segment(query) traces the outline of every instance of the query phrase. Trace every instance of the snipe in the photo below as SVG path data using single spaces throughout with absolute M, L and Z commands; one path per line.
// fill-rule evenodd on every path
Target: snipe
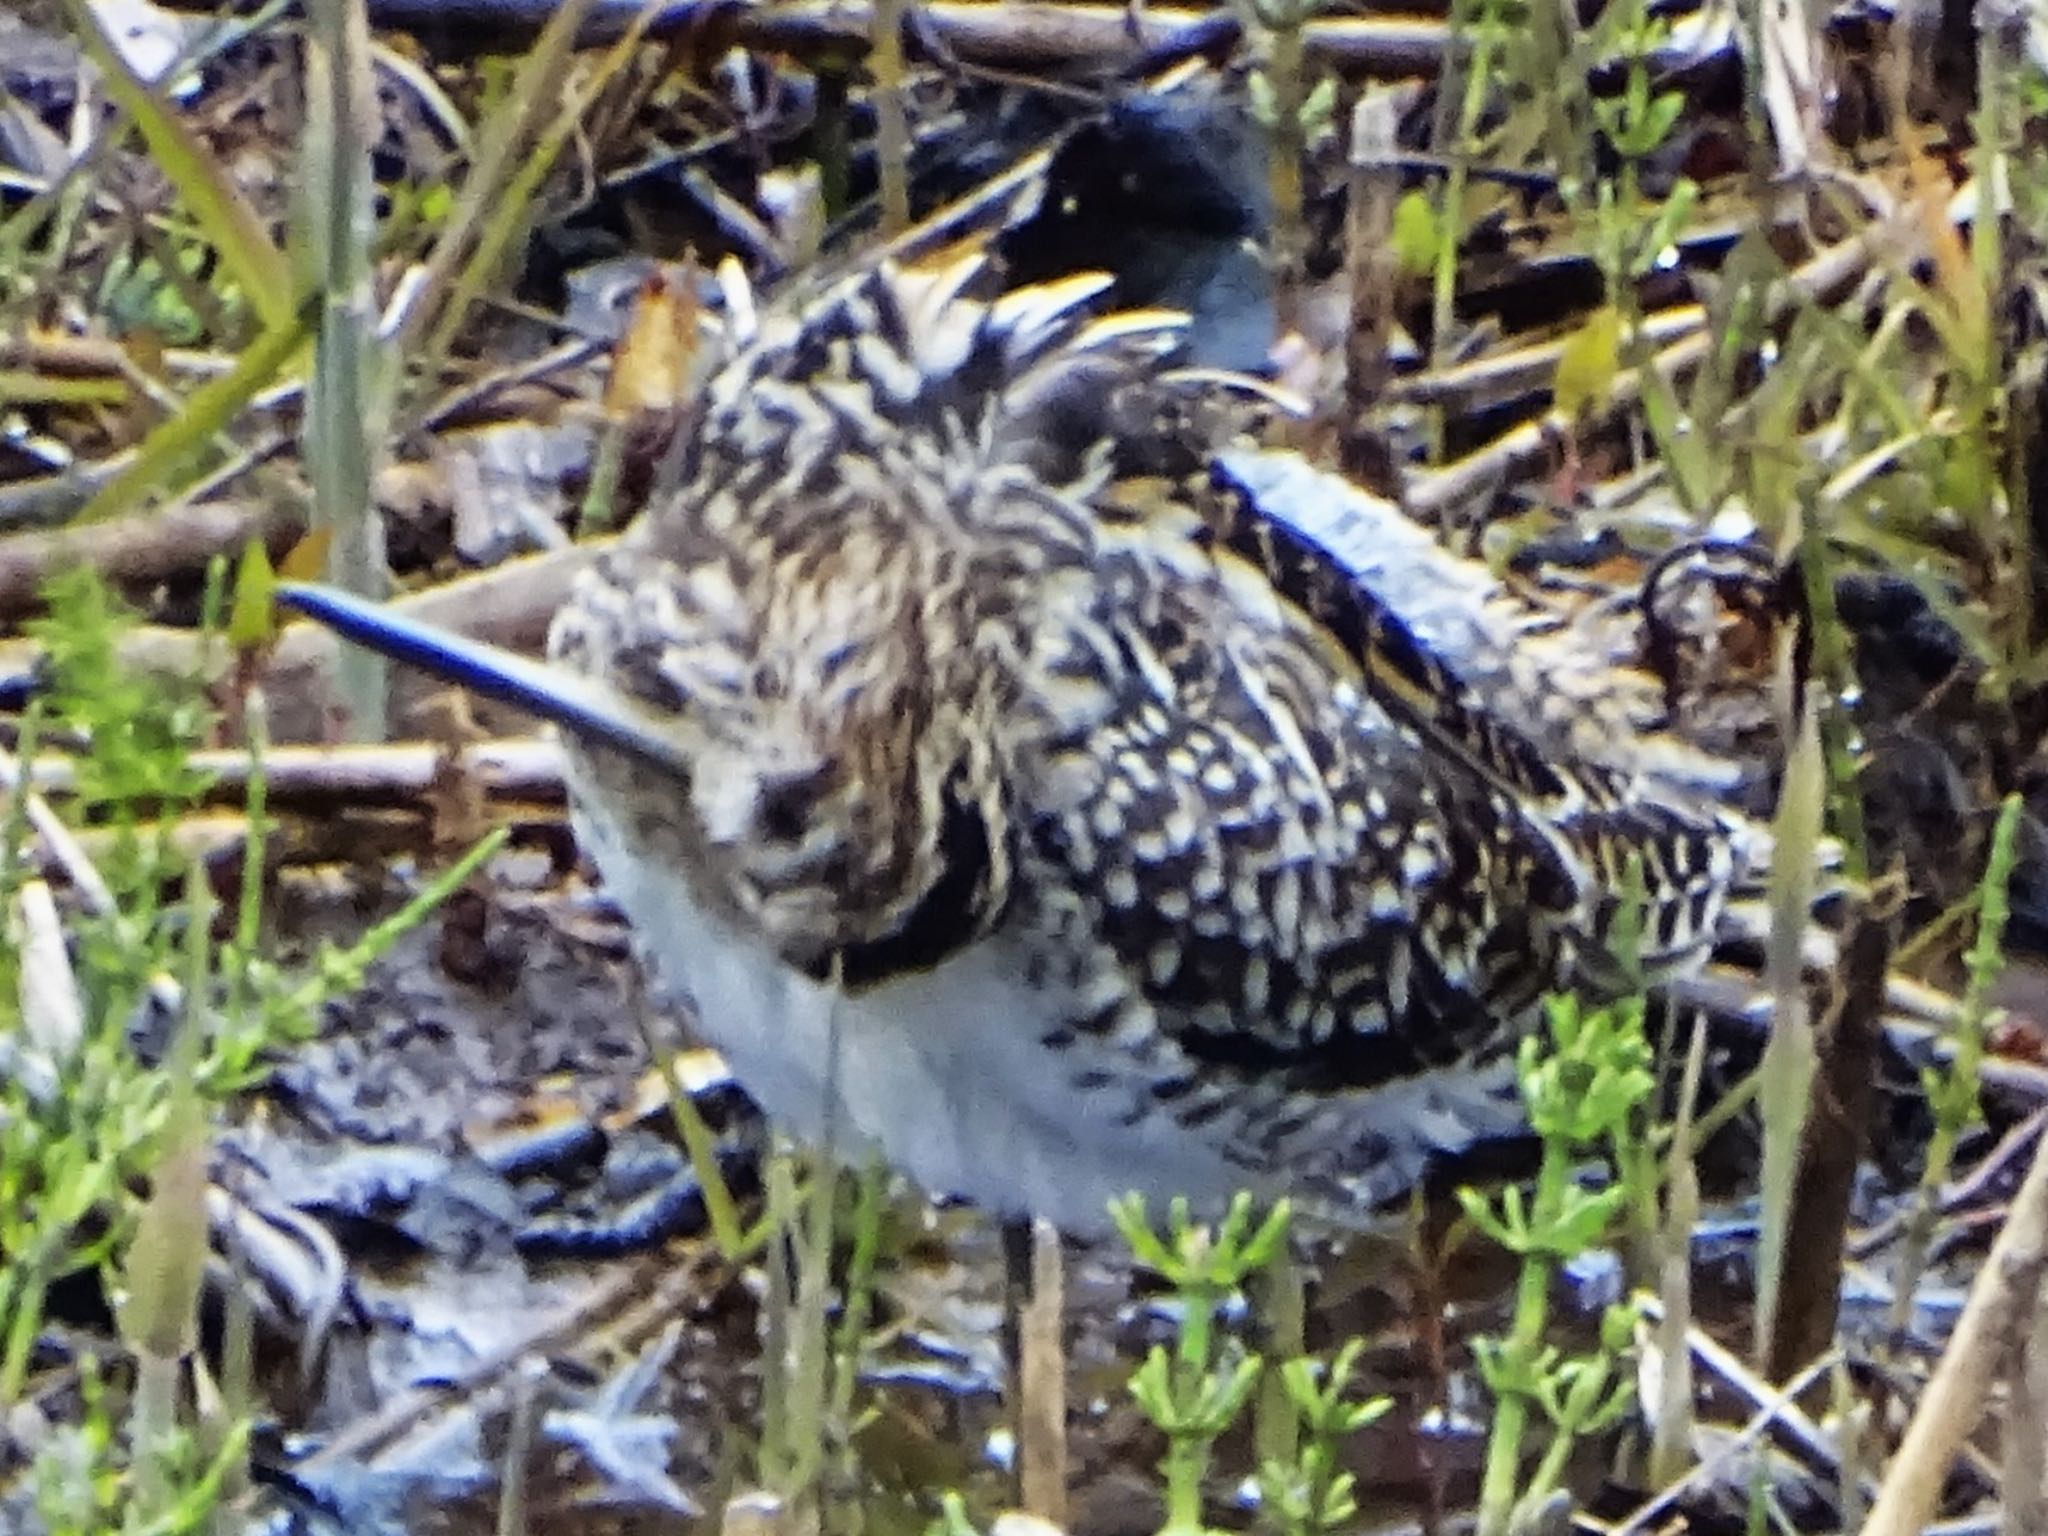
M 1631 868 L 1642 871 L 1644 964 L 1651 977 L 1685 972 L 1707 953 L 1732 894 L 1767 856 L 1768 834 L 1705 791 L 1629 759 L 1580 760 L 1475 689 L 1356 580 L 1337 510 L 1275 513 L 1214 455 L 1242 399 L 1234 382 L 1167 366 L 1180 322 L 1158 312 L 1091 317 L 1092 278 L 969 297 L 981 269 L 970 260 L 929 273 L 880 268 L 774 323 L 715 374 L 683 443 L 674 487 L 583 577 L 553 625 L 547 666 L 410 626 L 377 607 L 320 588 L 287 587 L 285 601 L 356 639 L 541 714 L 564 728 L 575 827 L 661 982 L 693 998 L 702 1030 L 772 1117 L 802 1139 L 875 1150 L 930 1189 L 1087 1232 L 1126 1189 L 1215 1205 L 1239 1188 L 1289 1194 L 1340 1219 L 1401 1194 L 1433 1155 L 1514 1123 L 1498 1064 L 1545 991 L 1612 985 L 1608 947 Z

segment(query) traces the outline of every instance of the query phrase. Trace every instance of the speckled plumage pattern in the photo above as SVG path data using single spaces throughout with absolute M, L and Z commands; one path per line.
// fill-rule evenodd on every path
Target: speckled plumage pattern
M 1120 1188 L 1217 1200 L 1237 1186 L 1292 1193 L 1337 1216 L 1400 1194 L 1431 1154 L 1512 1123 L 1497 1066 L 1545 990 L 1598 983 L 1626 869 L 1639 858 L 1651 896 L 1645 944 L 1652 970 L 1683 971 L 1704 955 L 1726 900 L 1761 854 L 1762 833 L 1719 805 L 1704 774 L 1666 773 L 1623 741 L 1578 761 L 1535 703 L 1495 700 L 1374 597 L 1337 524 L 1271 514 L 1248 475 L 1219 459 L 1242 391 L 1164 367 L 1175 324 L 1163 315 L 1088 318 L 1085 279 L 975 301 L 969 262 L 933 274 L 871 273 L 765 330 L 715 375 L 681 453 L 676 486 L 581 582 L 551 636 L 554 661 L 617 688 L 670 726 L 689 775 L 571 742 L 577 826 L 664 980 L 695 996 L 703 1030 L 770 1111 L 802 1135 L 871 1144 L 934 1189 L 1087 1227 Z

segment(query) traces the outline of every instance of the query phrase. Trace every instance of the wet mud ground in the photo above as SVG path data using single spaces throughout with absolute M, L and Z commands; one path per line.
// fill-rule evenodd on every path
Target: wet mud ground
M 763 1271 L 727 1264 L 705 1229 L 701 1196 L 670 1119 L 649 1044 L 688 1050 L 688 1020 L 664 1015 L 642 997 L 621 928 L 595 895 L 529 851 L 502 856 L 486 880 L 403 941 L 220 1137 L 219 1182 L 254 1213 L 297 1213 L 332 1235 L 341 1270 L 292 1294 L 270 1245 L 243 1245 L 237 1262 L 266 1277 L 260 1372 L 274 1415 L 257 1460 L 266 1467 L 263 1531 L 491 1532 L 506 1492 L 508 1442 L 531 1435 L 519 1472 L 533 1532 L 623 1533 L 708 1529 L 728 1495 L 746 1488 L 760 1416 Z M 966 1206 L 934 1206 L 899 1186 L 888 1204 L 858 1405 L 864 1412 L 850 1479 L 868 1531 L 924 1530 L 936 1490 L 959 1489 L 979 1514 L 1002 1507 L 1010 1494 L 1000 1338 L 1003 1264 L 995 1225 Z M 1441 1380 L 1443 1340 L 1410 1324 L 1432 1289 L 1456 1338 L 1497 1323 L 1509 1276 L 1496 1255 L 1457 1263 L 1452 1295 L 1418 1276 L 1400 1234 L 1379 1238 L 1303 1237 L 1312 1268 L 1308 1344 L 1367 1337 L 1360 1389 L 1393 1394 L 1398 1408 L 1352 1447 L 1364 1508 L 1398 1524 L 1469 1491 L 1483 1446 L 1484 1390 L 1460 1367 Z M 1074 1531 L 1109 1536 L 1157 1529 L 1160 1438 L 1131 1402 L 1125 1379 L 1152 1344 L 1171 1339 L 1172 1310 L 1113 1244 L 1068 1248 L 1067 1340 Z M 279 928 L 304 940 L 346 937 L 404 898 L 401 881 L 330 871 L 288 878 L 278 895 Z M 748 1188 L 765 1139 L 753 1110 L 694 1053 L 681 1057 L 736 1188 Z M 1219 1448 L 1219 1494 L 1255 1467 L 1247 1434 Z
M 509 1495 L 524 1501 L 528 1531 L 585 1535 L 712 1530 L 727 1499 L 749 1488 L 762 1414 L 764 1268 L 728 1264 L 706 1229 L 700 1189 L 675 1133 L 654 1051 L 673 1052 L 737 1191 L 755 1189 L 766 1135 L 744 1098 L 689 1039 L 688 1019 L 663 1013 L 642 995 L 621 924 L 598 896 L 542 849 L 503 853 L 482 880 L 400 943 L 219 1137 L 216 1179 L 239 1207 L 216 1235 L 257 1306 L 262 1416 L 251 1530 L 319 1536 L 493 1532 Z M 933 1205 L 898 1185 L 887 1207 L 856 1408 L 862 1422 L 834 1497 L 857 1499 L 866 1532 L 925 1531 L 940 1491 L 957 1489 L 982 1521 L 1011 1499 L 1000 1330 L 1004 1271 L 997 1228 L 969 1207 Z M 1415 1530 L 1470 1505 L 1491 1408 L 1468 1356 L 1471 1335 L 1502 1327 L 1514 1281 L 1505 1257 L 1476 1242 L 1425 1270 L 1410 1230 L 1392 1222 L 1384 1235 L 1303 1234 L 1311 1350 L 1366 1338 L 1358 1389 L 1392 1396 L 1396 1409 L 1348 1447 L 1366 1530 Z M 1068 1247 L 1071 1528 L 1082 1536 L 1134 1536 L 1159 1528 L 1161 1439 L 1129 1397 L 1128 1373 L 1174 1330 L 1171 1304 L 1115 1244 Z M 287 948 L 351 937 L 411 894 L 410 871 L 325 869 L 286 875 L 273 908 Z M 1743 1349 L 1754 1228 L 1733 1205 L 1704 1224 L 1694 1255 L 1703 1316 Z M 1559 1284 L 1560 1343 L 1587 1339 L 1621 1281 L 1618 1260 L 1596 1254 Z M 1252 1507 L 1234 1494 L 1257 1466 L 1247 1422 L 1219 1447 L 1213 1518 L 1249 1525 Z M 1944 1327 L 1968 1277 L 1935 1275 L 1923 1293 L 1923 1320 Z M 1886 1293 L 1851 1284 L 1846 1324 L 1877 1330 Z M 1597 1440 L 1585 1452 L 1578 1491 L 1597 1506 L 1606 1464 Z M 278 1235 L 309 1224 L 333 1241 L 322 1262 Z M 1865 1206 L 1875 1221 L 1894 1197 L 1875 1174 Z M 1238 1318 L 1256 1348 L 1257 1318 Z

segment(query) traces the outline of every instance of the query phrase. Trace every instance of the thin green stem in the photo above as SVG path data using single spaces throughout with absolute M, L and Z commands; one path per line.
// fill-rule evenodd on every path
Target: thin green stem
M 1528 1398 L 1522 1390 L 1509 1390 L 1500 1396 L 1489 1438 L 1476 1530 L 1479 1536 L 1508 1536 L 1520 1478 L 1522 1445 L 1526 1429 Z M 1532 1363 L 1541 1349 L 1548 1308 L 1549 1269 L 1542 1258 L 1525 1257 L 1518 1281 L 1509 1337 L 1502 1347 L 1503 1359 L 1519 1367 Z M 1547 1162 L 1543 1177 L 1547 1183 L 1549 1169 Z
M 1431 339 L 1432 368 L 1445 365 L 1452 339 L 1458 260 L 1469 169 L 1491 70 L 1496 27 L 1483 0 L 1455 0 L 1449 32 L 1453 45 L 1470 42 L 1454 138 L 1443 152 L 1447 163 L 1433 291 Z
M 0 1357 L 0 1405 L 12 1405 L 20 1400 L 34 1346 L 40 1332 L 47 1280 L 47 1257 L 42 1248 L 0 1271 L 0 1282 L 13 1280 L 15 1293 L 12 1314 L 0 1307 L 0 1316 L 9 1318 L 4 1353 Z

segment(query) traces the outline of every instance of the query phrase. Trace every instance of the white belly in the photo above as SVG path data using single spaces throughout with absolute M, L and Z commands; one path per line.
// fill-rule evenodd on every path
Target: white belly
M 1169 1196 L 1185 1194 L 1199 1206 L 1221 1205 L 1246 1179 L 1212 1147 L 1159 1113 L 1128 1127 L 1119 1118 L 1131 1101 L 1128 1088 L 1085 1093 L 1070 1081 L 1082 1062 L 1039 1043 L 1060 1014 L 1054 1000 L 1027 985 L 998 942 L 984 943 L 928 972 L 837 998 L 697 902 L 680 872 L 628 854 L 596 804 L 587 803 L 577 831 L 631 925 L 658 984 L 692 1000 L 702 1036 L 725 1056 L 739 1082 L 785 1133 L 845 1160 L 875 1153 L 934 1194 L 961 1196 L 999 1215 L 1036 1214 L 1079 1236 L 1103 1231 L 1110 1199 L 1137 1188 L 1157 1212 Z

